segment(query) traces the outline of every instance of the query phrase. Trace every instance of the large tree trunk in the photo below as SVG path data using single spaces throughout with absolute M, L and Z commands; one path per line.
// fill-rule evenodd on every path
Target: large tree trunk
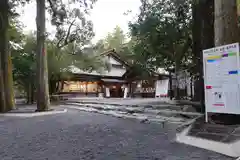
M 13 84 L 12 67 L 11 55 L 9 49 L 10 48 L 7 48 L 6 53 L 4 57 L 4 76 L 5 74 L 4 78 L 5 92 L 6 106 L 8 111 L 14 109 L 15 109 L 15 103 Z
M 201 10 L 205 10 L 201 13 L 203 17 L 202 28 L 202 43 L 201 41 L 202 46 L 202 50 L 207 49 L 214 47 L 214 0 L 203 0 L 203 1 L 201 5 Z M 205 93 L 204 89 L 203 66 L 203 59 L 202 52 L 201 50 L 200 63 L 200 67 L 199 71 L 200 75 L 199 80 L 200 78 L 199 85 L 201 86 L 200 90 L 201 98 L 201 105 L 204 106 L 205 106 Z M 205 112 L 205 108 L 206 107 L 202 108 L 202 111 Z
M 195 72 L 194 79 L 195 79 L 194 84 L 194 101 L 201 101 L 201 94 L 200 90 L 201 86 L 199 85 L 200 81 L 200 75 L 201 63 L 200 65 L 201 57 L 201 53 L 202 49 L 201 46 L 202 46 L 201 42 L 202 28 L 202 21 L 201 8 L 199 0 L 194 0 L 193 3 L 192 7 L 193 21 L 193 26 L 192 30 L 193 38 L 193 52 L 194 56 L 193 60 L 195 65 L 194 68 L 194 74 Z
M 49 104 L 50 106 L 49 97 L 48 78 L 47 58 L 47 53 L 45 47 L 45 4 L 45 0 L 36 0 L 37 2 L 37 17 L 36 21 L 37 25 L 37 81 L 38 79 L 37 88 L 37 111 L 44 111 L 49 110 Z
M 172 78 L 172 71 L 169 70 L 169 96 L 171 101 L 173 98 L 173 91 Z
M 239 40 L 238 20 L 237 11 L 237 4 L 236 0 L 215 0 L 215 20 L 214 25 L 215 41 L 215 46 L 219 46 L 238 42 Z M 235 124 L 239 124 L 239 115 L 226 114 L 224 115 L 219 115 L 215 116 L 215 117 L 217 121 L 222 121 L 222 123 Z M 212 119 L 214 118 L 212 115 Z
M 1 96 L 0 94 L 1 100 L 1 112 L 5 112 L 10 110 L 14 108 L 15 105 L 13 93 L 13 82 L 12 75 L 11 60 L 11 56 L 9 50 L 9 41 L 8 32 L 9 22 L 8 18 L 9 10 L 9 5 L 8 0 L 1 0 L 0 3 L 0 13 L 1 17 L 0 21 L 0 46 L 1 60 L 1 64 L 0 68 L 1 68 L 0 82 Z
M 202 50 L 205 49 L 210 48 L 214 46 L 214 0 L 195 0 L 193 6 L 193 43 L 194 63 L 196 64 L 195 68 L 195 72 L 194 93 L 194 100 L 196 101 L 200 101 L 202 106 L 201 111 L 204 112 L 205 110 L 204 89 L 203 68 L 203 61 Z
M 34 83 L 32 83 L 31 92 L 31 99 L 30 100 L 31 104 L 34 104 L 34 102 L 36 98 L 35 94 L 35 90 Z
M 4 92 L 5 88 L 4 90 L 3 75 L 3 70 L 1 64 L 1 58 L 2 60 L 1 55 L 3 53 L 0 53 L 0 112 L 5 112 L 6 108 L 5 110 L 6 107 L 5 102 L 5 90 Z M 0 33 L 0 38 L 2 34 L 1 35 L 1 30 Z
M 27 92 L 27 104 L 33 104 L 34 102 L 34 87 L 33 83 L 29 83 L 28 85 Z
M 31 84 L 28 84 L 26 91 L 27 90 L 26 94 L 27 92 L 27 104 L 30 104 L 31 94 Z
M 7 21 L 6 16 L 7 18 L 7 11 L 8 1 L 6 0 L 1 0 L 0 3 L 0 13 L 1 17 L 0 22 L 0 92 L 0 112 L 4 112 L 6 111 L 5 94 L 4 76 L 3 64 L 2 63 L 5 51 L 6 41 L 7 27 L 6 23 Z
M 175 83 L 174 94 L 175 100 L 180 100 L 179 89 L 179 66 L 180 62 L 178 62 L 177 58 L 175 61 Z
M 237 5 L 236 0 L 215 0 L 215 24 L 214 30 L 215 28 L 215 46 L 218 46 L 238 42 L 239 33 L 238 30 L 238 26 Z
M 52 95 L 58 93 L 59 93 L 59 92 L 61 89 L 61 82 L 58 80 L 49 80 L 49 94 Z

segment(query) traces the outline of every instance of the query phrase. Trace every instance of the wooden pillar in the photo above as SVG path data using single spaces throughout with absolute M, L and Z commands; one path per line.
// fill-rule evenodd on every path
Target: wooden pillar
M 85 94 L 87 97 L 88 87 L 87 86 L 88 82 L 86 82 L 85 85 Z
M 97 90 L 96 97 L 100 96 L 99 95 L 99 82 L 97 82 Z

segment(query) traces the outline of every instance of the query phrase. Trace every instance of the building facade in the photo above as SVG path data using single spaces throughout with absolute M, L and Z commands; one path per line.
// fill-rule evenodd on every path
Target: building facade
M 73 76 L 72 80 L 66 81 L 64 81 L 63 89 L 62 89 L 61 93 L 74 94 L 76 94 L 80 96 L 97 97 L 123 97 L 124 95 L 124 89 L 125 91 L 128 87 L 128 83 L 124 78 L 124 74 L 126 73 L 128 66 L 126 62 L 122 61 L 118 54 L 113 50 L 106 52 L 101 55 L 107 62 L 110 66 L 108 69 L 103 69 L 105 70 L 100 73 L 96 72 L 97 71 L 87 72 L 79 69 L 75 67 L 73 67 L 72 72 Z
M 95 71 L 89 72 L 84 71 L 77 68 L 73 66 L 72 72 L 73 76 L 72 76 L 71 80 L 64 81 L 63 88 L 61 92 L 63 94 L 74 94 L 79 96 L 96 97 L 113 97 L 117 98 L 130 97 L 141 97 L 143 98 L 164 97 L 168 96 L 169 88 L 169 81 L 168 74 L 164 73 L 159 73 L 151 72 L 151 76 L 144 78 L 140 76 L 132 70 L 130 65 L 119 56 L 114 50 L 109 50 L 111 51 L 106 52 L 101 55 L 107 62 L 110 66 L 109 69 L 105 69 L 103 72 L 99 73 Z

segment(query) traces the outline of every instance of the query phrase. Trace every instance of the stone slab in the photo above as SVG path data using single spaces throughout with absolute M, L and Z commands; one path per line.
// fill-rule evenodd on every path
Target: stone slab
M 213 151 L 233 157 L 239 157 L 240 155 L 240 134 L 239 136 L 240 129 L 239 125 L 226 125 L 209 123 L 205 123 L 204 121 L 204 117 L 201 117 L 195 121 L 189 126 L 185 127 L 185 129 L 182 129 L 177 135 L 177 140 L 178 142 L 209 150 Z
M 226 126 L 220 125 L 205 125 L 204 129 L 206 133 L 207 132 L 210 133 L 225 134 L 229 134 L 233 132 L 235 128 L 233 127 Z
M 191 128 L 189 129 L 188 136 L 193 136 L 193 137 L 205 139 L 215 141 L 229 143 L 235 141 L 238 137 L 238 135 L 233 135 L 234 131 L 237 127 L 234 125 L 225 125 L 213 124 L 209 124 L 205 123 L 203 119 L 201 119 L 203 118 L 199 119 L 191 125 Z M 240 138 L 240 135 L 239 136 Z
M 196 136 L 198 133 L 203 131 L 204 129 L 201 124 L 197 123 L 193 123 L 191 127 L 191 129 L 190 129 L 188 134 L 192 136 Z
M 195 134 L 195 138 L 196 137 L 209 140 L 215 141 L 222 142 L 223 140 L 226 136 L 226 135 L 215 134 L 211 134 L 206 132 L 197 132 L 199 133 Z
M 233 133 L 235 135 L 239 135 L 240 137 L 240 126 L 238 129 L 237 127 Z
M 222 142 L 227 143 L 234 143 L 239 140 L 240 140 L 240 136 L 230 135 L 228 136 L 224 139 L 223 138 Z
M 16 117 L 27 117 L 25 118 L 30 117 L 35 117 L 40 116 L 51 115 L 55 114 L 66 113 L 67 111 L 67 109 L 63 109 L 61 110 L 54 110 L 42 112 L 24 112 L 26 113 L 22 112 L 12 112 L 1 114 L 0 114 L 1 116 Z
M 239 146 L 240 148 L 240 140 L 235 141 L 237 142 L 231 143 L 225 143 L 217 141 L 215 141 L 198 137 L 189 136 L 189 134 L 188 133 L 191 128 L 191 126 L 188 127 L 184 129 L 184 130 L 176 135 L 176 140 L 177 142 L 193 146 L 204 149 L 212 151 L 229 156 L 235 158 L 240 157 Z

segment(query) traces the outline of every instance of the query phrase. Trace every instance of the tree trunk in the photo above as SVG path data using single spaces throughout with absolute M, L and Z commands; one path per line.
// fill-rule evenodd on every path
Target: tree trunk
M 191 76 L 190 87 L 191 101 L 193 98 L 193 78 Z
M 4 55 L 3 57 L 3 55 L 5 51 L 6 42 L 7 26 L 6 24 L 7 20 L 7 11 L 8 1 L 6 0 L 1 0 L 0 3 L 0 13 L 1 17 L 0 22 L 0 92 L 0 112 L 4 112 L 6 111 L 5 94 L 4 76 L 3 64 L 2 63 Z
M 237 4 L 236 0 L 215 0 L 215 20 L 214 24 L 215 42 L 215 46 L 219 46 L 238 42 L 239 38 L 238 20 L 237 9 Z M 239 115 L 222 114 L 222 115 L 217 116 L 217 120 L 223 122 L 221 123 L 235 124 L 239 123 Z
M 34 87 L 33 83 L 29 83 L 28 85 L 27 92 L 27 104 L 33 104 L 34 102 Z
M 5 102 L 5 90 L 4 92 L 5 88 L 4 90 L 3 76 L 3 72 L 1 64 L 1 54 L 3 53 L 0 53 L 0 112 L 5 112 L 6 108 L 5 110 L 6 107 Z M 0 40 L 1 38 L 1 30 L 0 32 Z
M 14 108 L 15 102 L 14 103 L 13 88 L 12 72 L 11 65 L 11 56 L 9 50 L 9 39 L 8 35 L 9 19 L 8 21 L 9 5 L 8 0 L 1 0 L 0 3 L 0 43 L 1 63 L 1 67 L 0 65 L 1 71 L 0 85 L 1 93 L 1 112 L 5 112 L 10 110 Z
M 37 2 L 37 16 L 36 20 L 37 28 L 37 81 L 38 79 L 37 88 L 37 111 L 44 111 L 49 110 L 49 104 L 50 106 L 49 97 L 48 78 L 47 58 L 47 53 L 45 47 L 45 0 L 36 0 Z
M 194 96 L 193 100 L 201 102 L 201 107 L 202 105 L 201 111 L 204 112 L 205 110 L 204 88 L 203 69 L 203 61 L 202 50 L 205 49 L 210 48 L 214 46 L 214 14 L 213 16 L 214 10 L 214 0 L 194 0 L 193 7 L 193 46 L 194 60 L 195 66 L 194 71 L 195 75 L 194 88 Z
M 55 92 L 53 93 L 59 93 L 60 87 L 60 83 L 61 82 L 57 81 L 54 83 L 56 84 L 55 87 Z
M 54 93 L 55 83 L 54 81 L 50 79 L 49 82 L 49 94 L 52 95 Z
M 52 95 L 58 93 L 61 89 L 60 83 L 62 82 L 55 80 L 49 80 L 49 94 Z
M 31 94 L 30 92 L 31 96 L 30 103 L 33 104 L 34 104 L 35 96 L 35 92 L 34 83 L 31 83 Z
M 199 0 L 194 0 L 193 3 L 192 7 L 193 21 L 193 26 L 192 30 L 193 38 L 193 52 L 194 56 L 193 60 L 195 65 L 194 68 L 194 74 L 195 79 L 194 84 L 194 96 L 193 100 L 196 101 L 200 101 L 201 99 L 201 94 L 199 91 L 200 86 L 199 85 L 199 76 L 200 78 L 199 70 L 201 66 L 200 67 L 201 50 L 202 50 L 201 45 L 201 29 L 202 23 L 201 19 L 202 19 L 200 11 L 201 11 L 201 9 L 200 5 Z
M 5 86 L 6 102 L 7 109 L 8 111 L 14 109 L 15 109 L 15 99 L 14 94 L 13 81 L 12 68 L 12 64 L 11 55 L 8 47 L 6 54 L 7 54 L 5 58 L 6 58 L 5 61 L 6 59 L 6 64 L 4 70 L 5 79 L 4 83 L 6 87 Z
M 215 0 L 215 21 L 214 25 L 215 33 L 215 46 L 217 46 L 229 44 L 238 42 L 239 33 L 238 30 L 238 23 L 237 8 L 237 4 L 236 0 Z
M 169 71 L 169 96 L 171 101 L 173 98 L 173 91 L 172 78 L 172 73 L 173 72 Z
M 204 12 L 202 12 L 203 17 L 203 21 L 202 28 L 203 29 L 202 36 L 202 46 L 203 50 L 206 49 L 208 49 L 214 47 L 214 0 L 204 0 L 201 8 L 204 8 Z M 200 57 L 203 58 L 203 56 Z
M 175 83 L 174 94 L 175 100 L 179 100 L 180 99 L 179 90 L 179 78 L 178 80 L 179 76 L 179 66 L 180 62 L 177 61 L 179 60 L 175 60 Z
M 214 0 L 204 0 L 201 5 L 201 11 L 204 11 L 201 13 L 203 17 L 202 20 L 202 43 L 201 41 L 202 46 L 202 50 L 214 47 Z M 202 51 L 201 52 L 200 60 L 199 73 L 199 84 L 201 87 L 199 88 L 201 97 L 200 103 L 201 101 L 201 106 L 205 106 L 205 99 L 204 84 L 203 65 L 203 60 Z M 205 112 L 205 107 L 203 107 L 201 112 Z
M 29 82 L 27 89 L 27 104 L 31 104 L 31 92 L 32 88 L 31 90 L 31 84 Z

